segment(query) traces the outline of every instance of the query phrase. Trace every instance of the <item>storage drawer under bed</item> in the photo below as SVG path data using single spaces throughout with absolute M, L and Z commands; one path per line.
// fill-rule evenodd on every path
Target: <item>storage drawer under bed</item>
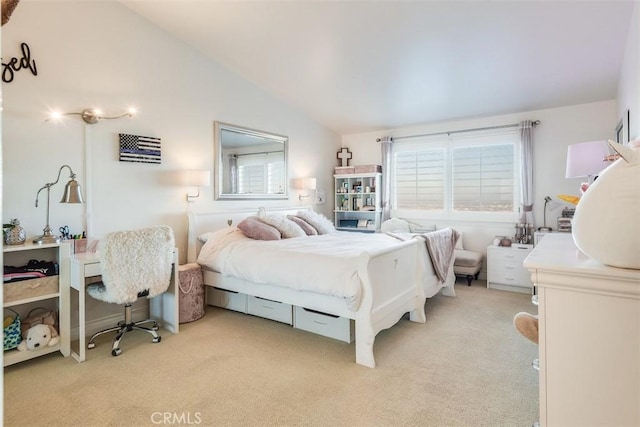
M 247 313 L 247 295 L 241 293 L 208 286 L 206 288 L 206 298 L 207 304 L 231 310 L 238 311 L 243 313 Z
M 354 320 L 312 310 L 297 306 L 294 307 L 294 327 L 303 330 L 342 341 L 349 343 L 353 342 L 355 330 L 354 325 Z
M 247 298 L 247 313 L 261 317 L 292 325 L 293 325 L 292 305 L 249 295 Z

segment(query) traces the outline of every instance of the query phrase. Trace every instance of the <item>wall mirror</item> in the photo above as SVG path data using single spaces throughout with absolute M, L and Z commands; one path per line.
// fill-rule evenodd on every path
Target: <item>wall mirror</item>
M 215 178 L 215 199 L 288 199 L 287 163 L 288 137 L 215 121 L 214 123 L 216 180 Z

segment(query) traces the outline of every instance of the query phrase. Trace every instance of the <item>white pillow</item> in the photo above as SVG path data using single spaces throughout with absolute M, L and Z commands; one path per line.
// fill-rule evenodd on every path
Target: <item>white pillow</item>
M 219 239 L 224 236 L 238 230 L 236 226 L 231 226 L 212 232 L 203 233 L 202 235 L 198 236 L 198 240 L 203 243 L 205 243 L 209 240 L 214 240 Z
M 266 215 L 262 217 L 258 217 L 259 220 L 264 223 L 272 226 L 276 228 L 281 234 L 283 238 L 291 238 L 298 237 L 307 236 L 306 232 L 297 224 L 291 220 L 282 215 Z
M 385 221 L 381 224 L 381 232 L 410 232 L 410 227 L 409 223 L 405 220 L 398 218 L 392 218 Z
M 418 224 L 410 222 L 409 223 L 410 232 L 415 233 L 425 233 L 433 231 L 436 231 L 436 226 L 434 225 L 429 226 L 425 225 Z
M 623 156 L 605 169 L 594 183 L 587 189 L 577 205 L 572 222 L 572 233 L 575 244 L 583 253 L 601 263 L 609 266 L 632 269 L 640 269 L 640 204 L 639 200 L 640 190 L 640 141 L 632 141 L 628 147 L 615 143 L 610 143 L 611 147 Z
M 295 215 L 301 218 L 307 222 L 317 230 L 318 234 L 328 234 L 336 232 L 334 225 L 330 220 L 323 215 L 310 210 L 303 210 L 305 211 L 300 211 Z
M 458 232 L 459 236 L 455 246 L 455 249 L 463 250 L 464 249 L 463 244 L 463 232 L 456 230 Z

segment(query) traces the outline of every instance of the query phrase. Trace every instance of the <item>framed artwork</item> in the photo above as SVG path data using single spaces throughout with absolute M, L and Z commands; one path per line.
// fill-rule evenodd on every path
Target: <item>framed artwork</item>
M 624 112 L 622 117 L 618 123 L 615 130 L 616 134 L 616 141 L 621 144 L 626 145 L 630 142 L 630 129 L 629 124 L 630 116 L 630 112 L 627 108 Z

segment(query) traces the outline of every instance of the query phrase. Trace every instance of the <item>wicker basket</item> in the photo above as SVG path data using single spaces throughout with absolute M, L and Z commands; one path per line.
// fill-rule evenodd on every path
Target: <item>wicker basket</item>
M 57 293 L 59 289 L 58 275 L 33 279 L 4 283 L 4 302 L 6 303 Z

